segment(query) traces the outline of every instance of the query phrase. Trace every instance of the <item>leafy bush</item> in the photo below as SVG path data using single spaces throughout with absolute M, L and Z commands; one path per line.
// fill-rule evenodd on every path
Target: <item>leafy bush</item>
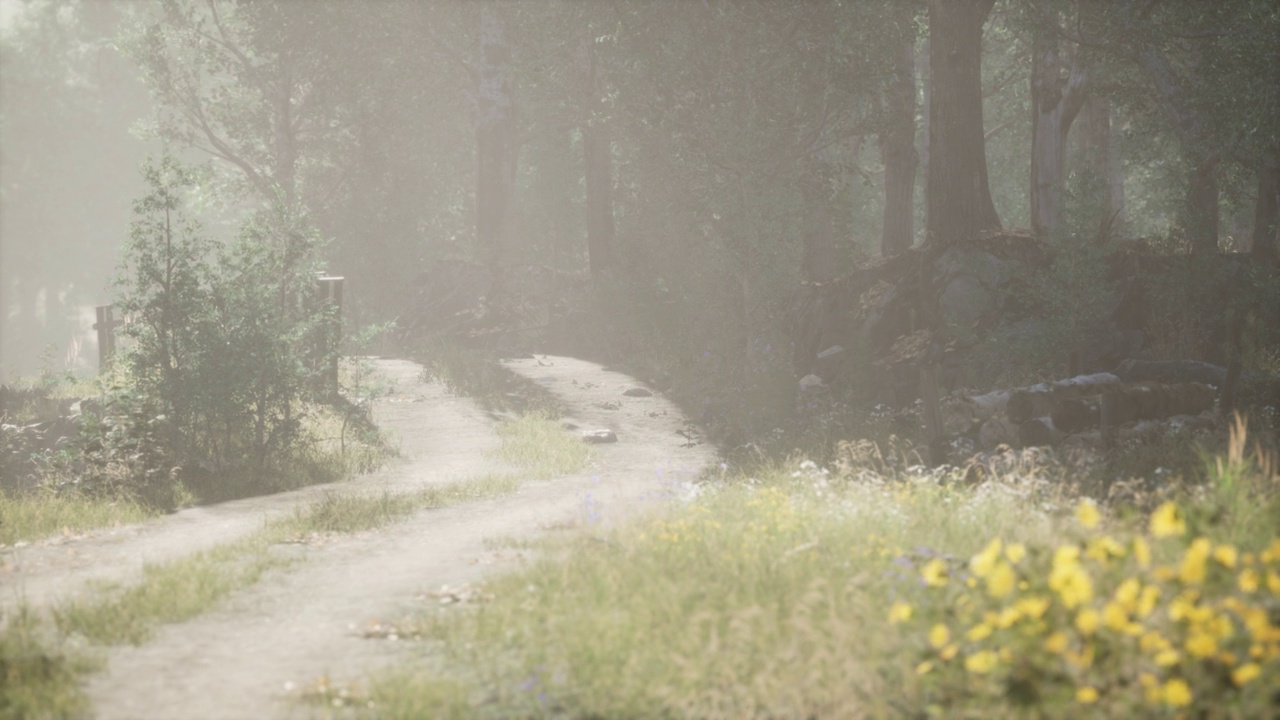
M 103 441 L 119 434 L 145 445 L 137 450 L 143 464 L 132 473 L 135 483 L 150 488 L 162 473 L 174 478 L 233 473 L 263 475 L 272 463 L 283 463 L 306 439 L 304 420 L 330 390 L 321 381 L 321 369 L 330 364 L 336 348 L 323 342 L 333 320 L 329 310 L 312 301 L 316 235 L 291 208 L 275 207 L 252 216 L 232 243 L 218 244 L 185 212 L 186 194 L 199 178 L 168 157 L 143 169 L 151 192 L 136 204 L 134 222 L 118 284 L 118 306 L 129 321 L 123 330 L 125 385 L 112 394 L 107 404 L 122 409 L 109 415 L 117 421 L 107 432 L 90 433 Z

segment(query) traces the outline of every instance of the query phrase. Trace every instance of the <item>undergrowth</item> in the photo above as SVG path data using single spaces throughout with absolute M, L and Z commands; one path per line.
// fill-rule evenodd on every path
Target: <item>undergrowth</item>
M 422 637 L 422 660 L 374 676 L 360 702 L 375 717 L 973 717 L 1267 717 L 1276 714 L 1274 690 L 1280 683 L 1280 537 L 1280 479 L 1265 453 L 1248 450 L 1241 424 L 1227 453 L 1207 465 L 1207 483 L 1157 503 L 1153 511 L 1105 507 L 1064 494 L 1059 475 L 1018 453 L 990 466 L 979 485 L 967 485 L 964 470 L 927 471 L 878 461 L 867 455 L 828 472 L 809 462 L 707 486 L 698 500 L 620 527 L 595 524 L 565 551 L 549 553 L 526 569 L 485 584 L 485 603 L 408 617 L 406 635 Z

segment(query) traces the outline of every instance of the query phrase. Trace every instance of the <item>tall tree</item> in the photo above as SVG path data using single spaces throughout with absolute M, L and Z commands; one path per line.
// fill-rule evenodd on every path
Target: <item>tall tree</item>
M 988 181 L 983 121 L 981 69 L 983 27 L 995 0 L 929 0 L 930 61 L 929 156 L 926 196 L 928 242 L 943 245 L 976 237 L 984 231 L 1000 230 L 1001 223 L 993 203 Z
M 589 266 L 592 275 L 598 283 L 613 263 L 613 244 L 615 232 L 613 209 L 612 149 L 607 116 L 604 110 L 604 81 L 595 34 L 587 18 L 582 53 L 585 68 L 583 86 L 583 116 L 579 128 L 582 137 L 585 188 L 587 245 Z
M 1088 73 L 1083 48 L 1074 48 L 1069 61 L 1063 57 L 1063 42 L 1056 28 L 1060 20 L 1057 12 L 1050 12 L 1033 28 L 1031 88 L 1032 110 L 1032 140 L 1030 200 L 1032 229 L 1039 235 L 1052 235 L 1057 231 L 1061 221 L 1066 170 L 1066 148 L 1069 132 L 1086 98 Z
M 502 294 L 502 262 L 509 239 L 510 218 L 515 189 L 515 174 L 518 158 L 518 141 L 514 88 L 511 75 L 512 50 L 502 9 L 492 0 L 486 0 L 481 7 L 479 18 L 478 50 L 475 93 L 476 171 L 475 231 L 478 248 L 487 256 L 494 283 L 490 293 L 491 298 Z
M 884 184 L 884 218 L 880 250 L 883 256 L 893 255 L 911 247 L 914 233 L 914 189 L 919 158 L 916 148 L 916 116 L 917 106 L 915 72 L 915 6 L 910 3 L 899 3 L 891 20 L 895 44 L 892 71 L 886 94 L 883 123 L 879 137 L 885 171 Z

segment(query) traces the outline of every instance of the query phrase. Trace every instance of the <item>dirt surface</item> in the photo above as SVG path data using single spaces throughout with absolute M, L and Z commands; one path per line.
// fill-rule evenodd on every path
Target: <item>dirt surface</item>
M 580 474 L 524 484 L 514 495 L 425 512 L 381 530 L 339 537 L 320 545 L 281 548 L 306 559 L 243 591 L 219 609 L 188 622 L 164 627 L 145 646 L 111 648 L 106 670 L 91 678 L 89 690 L 97 718 L 265 718 L 298 714 L 297 694 L 324 676 L 340 686 L 400 657 L 404 644 L 370 637 L 369 630 L 425 602 L 439 602 L 429 594 L 471 583 L 500 568 L 511 567 L 513 551 L 494 550 L 486 541 L 535 536 L 539 533 L 615 520 L 688 491 L 688 482 L 716 457 L 712 446 L 689 440 L 692 430 L 674 405 L 658 395 L 633 397 L 623 392 L 641 386 L 633 378 L 572 358 L 539 356 L 507 362 L 507 367 L 553 391 L 568 409 L 569 433 L 609 428 L 619 442 L 595 446 L 589 467 Z M 95 579 L 128 582 L 138 577 L 144 563 L 174 558 L 247 535 L 269 518 L 332 491 L 408 491 L 428 485 L 509 470 L 494 459 L 496 421 L 469 400 L 453 396 L 437 384 L 420 382 L 418 365 L 404 361 L 377 360 L 377 369 L 396 382 L 397 391 L 375 407 L 375 420 L 399 445 L 401 456 L 382 471 L 343 484 L 189 510 L 145 524 L 73 538 L 61 538 L 6 552 L 0 559 L 1 604 L 24 600 L 40 606 L 84 591 Z

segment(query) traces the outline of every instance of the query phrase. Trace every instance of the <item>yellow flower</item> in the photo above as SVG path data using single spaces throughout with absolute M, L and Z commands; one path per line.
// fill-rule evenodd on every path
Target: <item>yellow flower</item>
M 929 632 L 928 636 L 928 640 L 931 646 L 935 649 L 940 649 L 947 645 L 950 641 L 950 632 L 946 625 L 939 623 L 933 626 Z
M 1017 564 L 1026 556 L 1026 549 L 1024 545 L 1019 543 L 1011 543 L 1005 549 L 1005 557 L 1012 563 Z
M 1161 594 L 1160 588 L 1155 585 L 1148 585 L 1143 589 L 1135 614 L 1139 617 L 1145 618 L 1153 612 Z
M 933 666 L 932 661 L 924 661 L 917 665 L 916 672 L 918 675 L 922 675 L 926 674 L 932 670 Z
M 1158 538 L 1182 535 L 1186 529 L 1185 522 L 1177 505 L 1171 501 L 1167 501 L 1158 507 L 1153 513 L 1150 519 L 1149 528 L 1151 535 Z
M 1138 537 L 1133 540 L 1133 550 L 1134 556 L 1138 563 L 1140 568 L 1145 569 L 1149 567 L 1151 562 L 1151 555 L 1149 545 L 1143 537 Z
M 1139 641 L 1139 646 L 1142 651 L 1149 652 L 1159 650 L 1163 651 L 1170 648 L 1170 643 L 1158 631 L 1152 630 L 1142 635 Z
M 997 618 L 995 623 L 998 628 L 1002 629 L 1006 629 L 1017 623 L 1022 617 L 1022 611 L 1016 606 L 1002 609 Z
M 1238 551 L 1233 546 L 1227 545 L 1218 545 L 1213 552 L 1213 557 L 1223 566 L 1229 568 L 1234 569 L 1238 561 Z
M 934 587 L 944 586 L 946 584 L 948 575 L 946 562 L 939 558 L 934 558 L 924 565 L 921 571 L 921 575 L 927 585 Z
M 1024 616 L 1033 619 L 1037 619 L 1043 616 L 1050 605 L 1050 599 L 1041 597 L 1029 597 L 1018 600 L 1014 607 Z
M 1255 663 L 1248 663 L 1233 670 L 1231 675 L 1233 683 L 1238 686 L 1242 686 L 1255 679 L 1261 674 L 1261 669 L 1259 665 Z
M 1180 654 L 1175 650 L 1166 650 L 1157 654 L 1154 658 L 1154 662 L 1161 667 L 1170 667 L 1176 665 L 1180 660 Z
M 1099 625 L 1100 618 L 1098 612 L 1091 608 L 1086 608 L 1077 615 L 1075 621 L 1075 626 L 1083 636 L 1089 636 L 1095 633 Z
M 1150 703 L 1156 703 L 1160 701 L 1161 697 L 1161 690 L 1158 679 L 1153 673 L 1145 672 L 1139 675 L 1139 682 L 1144 690 L 1145 699 Z
M 1076 701 L 1083 704 L 1091 704 L 1097 701 L 1100 696 L 1095 688 L 1088 686 L 1084 686 L 1077 689 L 1076 694 Z
M 908 621 L 912 616 L 913 610 L 911 605 L 900 601 L 892 603 L 889 613 L 888 619 L 891 624 L 898 624 Z
M 1002 542 L 998 537 L 990 541 L 984 550 L 971 558 L 970 563 L 970 567 L 975 575 L 980 578 L 985 577 L 993 569 L 995 562 L 999 559 L 1002 549 Z
M 1044 649 L 1049 652 L 1055 654 L 1061 654 L 1068 648 L 1068 638 L 1066 634 L 1060 631 L 1056 631 L 1047 637 L 1044 643 Z
M 1128 614 L 1121 604 L 1114 602 L 1105 604 L 1103 611 L 1103 623 L 1110 629 L 1116 632 L 1124 632 L 1129 624 L 1129 619 Z
M 1124 547 L 1108 535 L 1091 540 L 1087 546 L 1086 555 L 1091 558 L 1101 562 L 1106 563 L 1113 557 L 1123 557 L 1125 553 Z
M 1259 586 L 1259 578 L 1257 572 L 1250 568 L 1243 569 L 1238 577 L 1238 586 L 1241 591 L 1245 593 L 1251 593 L 1256 592 Z
M 1086 529 L 1092 529 L 1096 527 L 1101 519 L 1101 515 L 1095 503 L 1089 499 L 1083 499 L 1077 506 L 1075 510 L 1075 516 L 1077 521 Z
M 1188 637 L 1185 644 L 1186 649 L 1189 654 L 1198 658 L 1204 658 L 1212 656 L 1217 653 L 1217 642 L 1211 635 L 1201 632 L 1193 632 Z
M 978 642 L 990 636 L 993 632 L 993 628 L 984 622 L 977 625 L 970 629 L 966 635 L 967 639 L 973 642 Z
M 1193 700 L 1193 696 L 1190 688 L 1185 681 L 1179 678 L 1173 678 L 1165 683 L 1162 693 L 1163 702 L 1168 705 L 1175 707 L 1185 707 L 1191 704 Z
M 977 674 L 984 674 L 990 672 L 996 665 L 998 661 L 997 655 L 993 652 L 989 650 L 984 650 L 966 658 L 964 665 L 967 671 Z
M 1092 582 L 1089 576 L 1078 564 L 1079 549 L 1073 546 L 1061 547 L 1056 551 L 1048 582 L 1051 589 L 1058 593 L 1067 609 L 1072 609 L 1092 599 Z
M 955 657 L 958 651 L 958 645 L 952 644 L 945 647 L 939 651 L 939 657 L 944 661 L 948 661 Z
M 1181 565 L 1179 569 L 1179 579 L 1183 584 L 1196 585 L 1203 583 L 1206 571 L 1206 563 L 1210 554 L 1211 542 L 1206 538 L 1201 537 L 1194 540 L 1186 551 Z
M 1136 578 L 1128 578 L 1121 583 L 1117 588 L 1114 594 L 1114 598 L 1115 602 L 1127 611 L 1133 611 L 1137 606 L 1137 602 L 1141 589 L 1141 584 Z
M 999 561 L 986 577 L 986 583 L 988 594 L 993 598 L 1002 598 L 1012 592 L 1016 581 L 1016 577 L 1010 565 Z
M 1280 595 L 1280 573 L 1273 571 L 1268 571 L 1266 580 L 1268 591 L 1274 595 Z

